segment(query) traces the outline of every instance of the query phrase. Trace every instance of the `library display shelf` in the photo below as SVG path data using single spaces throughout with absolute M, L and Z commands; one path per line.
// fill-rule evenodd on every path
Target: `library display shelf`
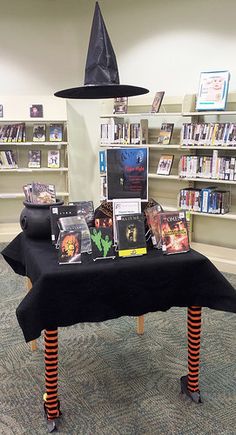
M 184 177 L 179 175 L 179 163 L 181 155 L 213 157 L 213 154 L 220 159 L 225 156 L 236 160 L 236 143 L 230 142 L 220 144 L 215 141 L 210 143 L 201 144 L 195 143 L 183 144 L 183 124 L 204 123 L 234 123 L 236 112 L 236 93 L 228 95 L 226 111 L 213 111 L 205 112 L 195 111 L 196 101 L 196 95 L 186 95 L 182 97 L 170 97 L 165 95 L 162 104 L 158 113 L 151 113 L 152 98 L 148 96 L 138 97 L 129 100 L 127 113 L 122 113 L 113 114 L 113 102 L 103 101 L 101 120 L 101 125 L 114 118 L 114 125 L 121 123 L 120 118 L 125 123 L 135 123 L 146 119 L 148 123 L 148 137 L 144 138 L 143 143 L 137 144 L 115 143 L 100 143 L 100 148 L 117 147 L 149 147 L 149 171 L 148 175 L 149 197 L 157 200 L 165 210 L 174 210 L 178 208 L 177 199 L 181 188 L 200 189 L 211 186 L 217 186 L 217 190 L 226 190 L 230 191 L 231 208 L 229 213 L 223 214 L 203 213 L 191 211 L 191 245 L 200 252 L 209 257 L 221 270 L 236 273 L 236 239 L 232 236 L 236 229 L 236 180 L 235 176 L 229 180 L 217 178 L 195 177 Z M 170 175 L 160 175 L 156 173 L 159 161 L 162 155 L 174 155 Z M 163 122 L 174 124 L 173 133 L 169 144 L 157 143 Z
M 67 116 L 66 102 L 51 96 L 38 96 L 29 96 L 3 97 L 2 102 L 4 115 L 0 120 L 0 235 L 0 239 L 8 240 L 19 231 L 18 221 L 25 197 L 23 191 L 23 186 L 34 181 L 47 184 L 54 184 L 57 196 L 67 202 L 69 195 L 68 164 Z M 34 117 L 31 110 L 36 102 L 41 109 L 40 117 Z

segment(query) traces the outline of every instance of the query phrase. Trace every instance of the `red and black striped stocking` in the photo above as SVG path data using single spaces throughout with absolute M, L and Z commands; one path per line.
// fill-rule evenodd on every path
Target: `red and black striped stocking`
M 45 348 L 45 376 L 46 394 L 44 395 L 45 405 L 45 409 L 47 416 L 47 420 L 53 420 L 58 417 L 59 417 L 60 413 L 58 398 L 57 393 L 58 395 L 57 387 L 58 389 L 58 333 L 57 329 L 53 330 L 45 330 L 44 334 Z
M 199 392 L 199 375 L 200 353 L 200 345 L 201 323 L 201 307 L 197 306 L 188 307 L 188 367 L 188 390 L 191 392 Z

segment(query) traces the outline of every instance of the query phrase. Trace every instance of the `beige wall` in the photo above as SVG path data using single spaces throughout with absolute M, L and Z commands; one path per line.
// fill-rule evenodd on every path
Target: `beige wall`
M 148 87 L 153 95 L 156 90 L 165 90 L 167 95 L 179 95 L 195 92 L 198 86 L 199 74 L 201 70 L 229 69 L 231 73 L 230 91 L 236 90 L 236 65 L 234 57 L 236 34 L 235 20 L 236 6 L 235 0 L 200 0 L 196 1 L 182 0 L 100 0 L 100 5 L 117 57 L 122 83 L 142 85 Z M 0 38 L 1 42 L 0 95 L 51 95 L 57 90 L 82 84 L 89 36 L 95 1 L 89 0 L 0 0 Z M 69 101 L 68 105 L 72 199 L 96 199 L 98 191 L 98 183 L 97 157 L 100 101 Z

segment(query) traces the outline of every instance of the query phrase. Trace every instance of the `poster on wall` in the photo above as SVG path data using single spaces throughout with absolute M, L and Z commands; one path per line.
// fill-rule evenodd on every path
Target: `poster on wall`
M 202 72 L 200 76 L 200 81 L 196 105 L 196 110 L 200 111 L 202 110 L 206 111 L 213 110 L 224 110 L 226 105 L 230 75 L 229 71 L 213 71 L 209 72 Z
M 130 148 L 117 148 L 107 149 L 107 194 L 108 200 L 111 200 L 119 198 L 139 198 L 143 201 L 146 201 L 148 197 L 148 149 L 140 147 L 138 148 Z

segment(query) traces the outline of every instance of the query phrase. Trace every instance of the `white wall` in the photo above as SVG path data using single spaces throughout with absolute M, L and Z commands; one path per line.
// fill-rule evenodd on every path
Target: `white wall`
M 236 31 L 235 21 L 236 5 L 235 0 L 201 0 L 195 1 L 181 0 L 102 0 L 99 2 L 116 54 L 122 83 L 142 85 L 148 87 L 153 95 L 156 90 L 165 90 L 167 95 L 180 95 L 197 91 L 200 70 L 227 69 L 231 72 L 230 92 L 236 90 L 236 70 L 235 53 Z M 89 36 L 95 1 L 88 0 L 0 0 L 0 38 L 1 42 L 0 95 L 52 94 L 57 90 L 82 84 Z M 69 101 L 68 106 L 69 123 L 71 143 L 70 160 L 72 164 L 72 189 L 73 199 L 96 199 L 98 187 L 96 160 L 98 125 L 98 115 L 101 104 L 97 101 Z

